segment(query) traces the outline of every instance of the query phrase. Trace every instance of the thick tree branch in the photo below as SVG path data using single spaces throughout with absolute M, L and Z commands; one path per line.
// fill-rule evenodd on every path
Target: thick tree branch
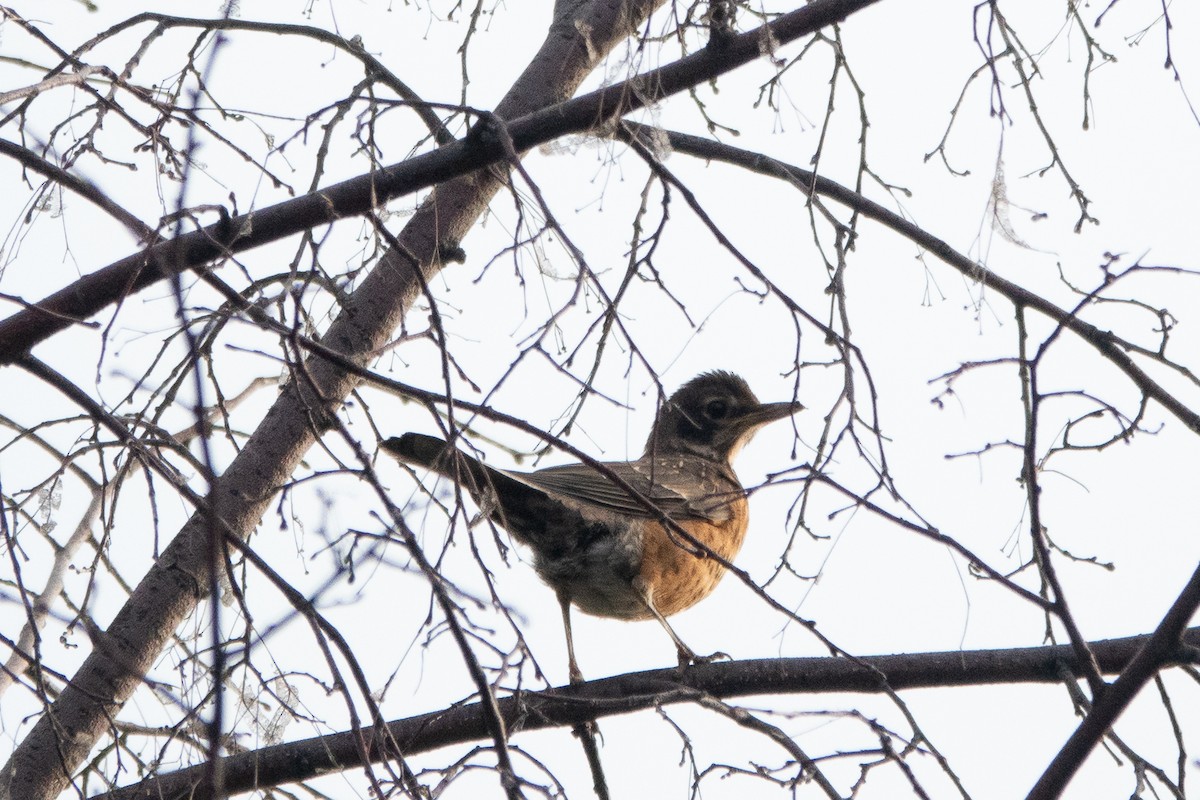
M 677 669 L 655 670 L 618 676 L 540 692 L 520 693 L 497 701 L 510 733 L 575 725 L 603 717 L 649 709 L 672 703 L 697 702 L 704 696 L 731 698 L 751 695 L 899 691 L 904 689 L 1022 683 L 1057 683 L 1065 672 L 1078 677 L 1082 672 L 1075 651 L 1068 645 L 1029 648 L 836 658 L 767 659 L 697 665 L 680 674 Z M 226 758 L 226 790 L 237 792 L 295 782 L 357 766 L 360 748 L 350 732 L 273 746 Z M 476 703 L 388 723 L 389 733 L 408 755 L 485 738 L 487 731 Z M 160 800 L 211 798 L 203 767 L 192 767 L 105 794 L 96 800 Z M 1089 643 L 1102 670 L 1108 674 L 1121 672 L 1145 649 L 1150 637 L 1140 636 Z M 1159 664 L 1195 663 L 1200 639 L 1200 628 L 1191 628 L 1179 644 L 1161 651 Z
M 0 774 L 0 797 L 52 798 L 58 796 L 148 671 L 178 625 L 190 614 L 207 587 L 206 514 L 195 514 L 168 545 L 106 631 L 106 651 L 94 650 L 61 694 L 16 749 Z M 322 341 L 360 363 L 366 363 L 384 345 L 419 292 L 418 270 L 434 275 L 442 266 L 442 248 L 454 246 L 474 224 L 506 177 L 501 172 L 484 172 L 441 185 L 398 236 L 406 252 L 389 251 L 362 283 Z M 284 485 L 316 438 L 329 427 L 332 415 L 357 383 L 357 377 L 319 358 L 303 366 L 301 377 L 287 386 L 225 474 L 216 480 L 206 504 L 234 534 L 246 536 L 257 526 L 279 486 Z M 634 32 L 633 26 L 654 10 L 658 0 L 594 0 L 571 18 L 555 19 L 540 50 L 495 111 L 501 118 L 515 118 L 561 101 L 571 94 L 611 48 Z M 215 257 L 242 237 L 254 237 L 262 217 L 254 215 L 175 240 L 128 259 L 125 271 L 108 268 L 97 292 L 108 280 L 109 302 L 175 265 L 198 264 Z M 306 198 L 310 225 L 338 217 L 341 209 L 326 192 Z M 58 294 L 69 310 L 90 302 L 69 292 Z M 372 176 L 367 176 L 358 203 L 370 204 Z M 13 347 L 7 336 L 17 333 L 0 322 L 0 340 Z M 54 331 L 65 326 L 58 315 L 46 318 Z M 23 349 L 41 339 L 37 336 L 24 340 Z M 476 143 L 456 145 L 478 151 Z
M 175 272 L 181 272 L 328 223 L 366 213 L 375 205 L 505 161 L 504 148 L 479 136 L 470 136 L 382 170 L 338 183 L 321 191 L 222 221 L 138 252 L 84 277 L 28 308 L 0 321 L 0 366 L 70 325 L 72 320 L 83 320 L 132 293 L 137 292 Z M 818 0 L 767 25 L 734 38 L 719 50 L 709 48 L 642 75 L 534 113 L 534 106 L 519 107 L 517 116 L 510 116 L 512 104 L 498 106 L 495 112 L 506 119 L 514 146 L 520 153 L 567 134 L 586 131 L 676 93 L 708 81 L 760 57 L 764 40 L 784 44 L 831 24 L 880 0 Z M 608 12 L 619 16 L 616 0 L 602 3 Z

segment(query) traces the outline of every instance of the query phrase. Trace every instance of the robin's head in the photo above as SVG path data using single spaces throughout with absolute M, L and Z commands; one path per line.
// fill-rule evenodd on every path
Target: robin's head
M 678 389 L 661 408 L 646 447 L 647 454 L 688 453 L 719 461 L 731 461 L 759 428 L 770 422 L 789 416 L 803 408 L 795 402 L 761 403 L 755 396 L 744 379 L 730 372 L 715 371 L 701 374 Z

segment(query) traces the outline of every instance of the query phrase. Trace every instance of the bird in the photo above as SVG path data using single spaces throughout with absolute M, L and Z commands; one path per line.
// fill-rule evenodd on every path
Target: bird
M 705 372 L 685 383 L 660 406 L 641 458 L 630 462 L 576 463 L 523 472 L 491 467 L 440 438 L 411 432 L 381 442 L 382 449 L 404 463 L 433 471 L 462 485 L 484 513 L 532 551 L 535 571 L 558 596 L 566 640 L 569 678 L 573 685 L 584 681 L 575 654 L 571 620 L 571 606 L 591 615 L 628 620 L 657 619 L 676 646 L 680 667 L 711 661 L 725 655 L 698 656 L 676 633 L 666 618 L 696 604 L 714 590 L 743 543 L 749 522 L 747 494 L 735 474 L 732 461 L 760 428 L 804 409 L 798 402 L 760 403 L 744 379 L 728 371 Z

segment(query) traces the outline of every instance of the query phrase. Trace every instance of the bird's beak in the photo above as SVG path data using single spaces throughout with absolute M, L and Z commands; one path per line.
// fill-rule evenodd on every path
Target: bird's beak
M 738 420 L 738 427 L 743 431 L 752 431 L 768 423 L 791 416 L 802 410 L 804 406 L 797 402 L 781 402 L 777 403 L 763 403 L 745 412 Z
M 748 410 L 732 423 L 729 430 L 731 437 L 728 446 L 727 458 L 731 464 L 741 450 L 753 437 L 759 428 L 771 422 L 788 417 L 802 410 L 803 406 L 796 402 L 782 402 L 780 403 L 765 403 Z

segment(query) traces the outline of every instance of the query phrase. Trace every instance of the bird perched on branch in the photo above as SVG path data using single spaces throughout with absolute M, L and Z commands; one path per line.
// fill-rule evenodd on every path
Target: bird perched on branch
M 571 682 L 583 681 L 574 653 L 570 611 L 572 604 L 589 614 L 628 620 L 655 618 L 675 642 L 681 665 L 712 660 L 713 656 L 699 658 L 677 635 L 665 618 L 690 607 L 710 594 L 741 547 L 748 525 L 747 496 L 732 467 L 732 461 L 760 427 L 801 410 L 800 403 L 760 403 L 743 379 L 729 372 L 709 372 L 686 383 L 661 406 L 642 457 L 635 461 L 557 466 L 528 473 L 493 468 L 434 437 L 412 433 L 386 440 L 381 447 L 403 462 L 430 469 L 462 484 L 487 514 L 533 552 L 535 570 L 558 595 L 565 629 Z

